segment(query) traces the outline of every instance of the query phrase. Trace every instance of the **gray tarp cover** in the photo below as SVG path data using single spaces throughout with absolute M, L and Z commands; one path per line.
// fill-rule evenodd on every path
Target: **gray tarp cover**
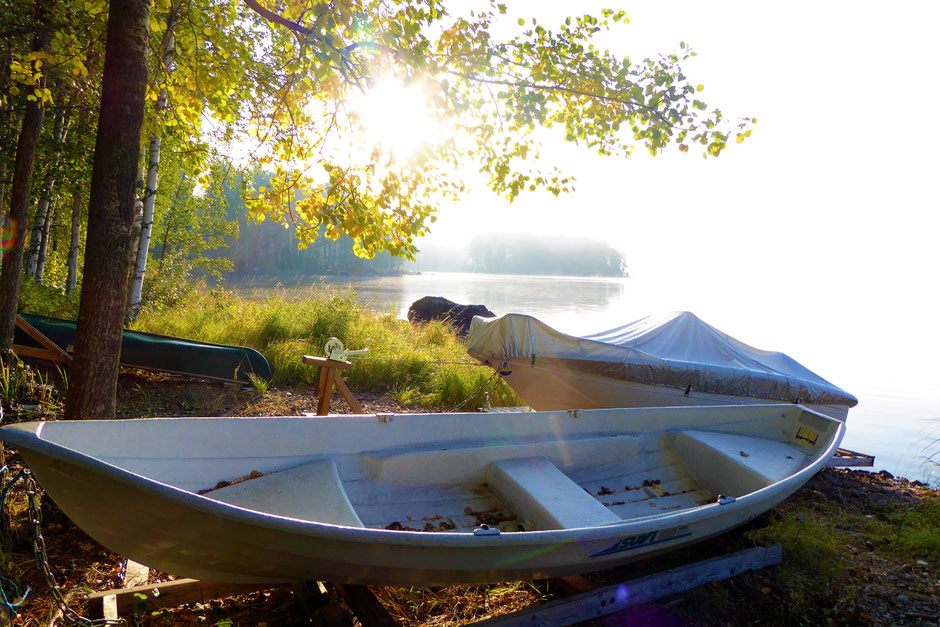
M 689 312 L 670 312 L 656 316 L 650 316 L 611 330 L 583 337 L 575 337 L 561 333 L 532 317 L 521 314 L 509 314 L 493 319 L 474 317 L 468 337 L 468 353 L 497 368 L 502 361 L 514 358 L 531 360 L 532 356 L 565 360 L 566 366 L 604 376 L 645 384 L 684 389 L 690 386 L 693 391 L 795 402 L 854 406 L 858 403 L 855 397 L 817 375 L 783 353 L 757 349 L 735 339 L 705 323 Z

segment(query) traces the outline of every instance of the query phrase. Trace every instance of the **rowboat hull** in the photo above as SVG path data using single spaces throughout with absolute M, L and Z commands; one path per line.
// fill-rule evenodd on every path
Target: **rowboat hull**
M 172 574 L 224 582 L 281 582 L 313 579 L 349 583 L 402 585 L 492 582 L 567 575 L 612 567 L 700 541 L 754 518 L 792 493 L 822 467 L 838 446 L 845 426 L 795 405 L 762 407 L 681 408 L 504 414 L 494 417 L 483 414 L 187 419 L 22 424 L 0 428 L 0 439 L 16 447 L 47 493 L 76 524 L 111 550 Z M 249 472 L 260 477 L 201 494 L 199 490 Z M 484 531 L 479 519 L 496 510 L 513 513 Z M 454 527 L 435 531 L 401 531 L 396 528 L 437 526 L 442 519 Z M 560 502 L 544 497 L 546 491 L 566 495 Z M 718 478 L 710 467 L 726 466 Z M 268 485 L 252 494 L 252 483 Z M 716 501 L 719 492 L 733 497 Z
M 684 406 L 708 406 L 738 404 L 778 404 L 779 400 L 688 391 L 678 388 L 643 384 L 621 379 L 591 374 L 575 366 L 570 365 L 566 359 L 542 357 L 533 365 L 529 359 L 511 358 L 504 360 L 502 377 L 533 410 L 543 411 L 577 409 L 626 408 Z M 805 403 L 805 407 L 844 422 L 850 409 L 847 405 Z
M 535 318 L 521 314 L 509 314 L 493 319 L 474 317 L 469 331 L 467 353 L 498 371 L 502 377 L 532 409 L 541 411 L 582 408 L 646 407 L 791 403 L 801 404 L 844 422 L 850 407 L 857 405 L 856 398 L 782 353 L 754 348 L 708 325 L 689 312 L 672 312 L 658 316 L 651 316 L 599 334 L 581 337 L 561 333 Z

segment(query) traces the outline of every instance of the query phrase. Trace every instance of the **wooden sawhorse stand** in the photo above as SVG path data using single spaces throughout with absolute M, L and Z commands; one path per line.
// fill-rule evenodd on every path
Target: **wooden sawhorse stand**
M 21 357 L 28 357 L 47 360 L 59 363 L 63 363 L 70 366 L 72 361 L 72 356 L 23 319 L 18 314 L 15 318 L 15 324 L 40 344 L 44 348 L 38 348 L 16 345 L 13 346 L 14 351 Z
M 350 370 L 353 366 L 348 362 L 331 360 L 326 358 L 304 355 L 302 359 L 304 364 L 317 366 L 319 370 L 317 388 L 318 398 L 317 415 L 328 415 L 333 386 L 335 385 L 354 413 L 363 413 L 363 409 L 340 376 L 339 370 Z

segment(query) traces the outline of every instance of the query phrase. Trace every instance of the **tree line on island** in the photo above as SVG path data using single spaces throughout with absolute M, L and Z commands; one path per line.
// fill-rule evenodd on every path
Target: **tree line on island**
M 571 238 L 517 235 L 487 235 L 475 237 L 468 247 L 468 267 L 476 272 L 581 276 L 608 276 L 615 277 L 626 276 L 627 265 L 622 252 L 602 241 L 585 238 Z
M 441 203 L 463 196 L 469 185 L 462 172 L 476 172 L 490 190 L 510 200 L 527 191 L 546 190 L 558 195 L 572 189 L 572 178 L 541 160 L 538 127 L 556 130 L 564 139 L 605 155 L 626 158 L 638 145 L 654 154 L 673 144 L 684 153 L 694 146 L 710 157 L 750 135 L 753 119 L 730 120 L 698 98 L 702 87 L 689 82 L 680 65 L 694 54 L 684 43 L 673 53 L 639 61 L 617 56 L 596 45 L 596 37 L 627 22 L 620 10 L 569 18 L 552 27 L 509 14 L 508 6 L 494 2 L 453 16 L 445 3 L 427 0 L 351 0 L 347 2 L 243 0 L 0 0 L 0 211 L 3 215 L 3 256 L 0 265 L 0 357 L 7 365 L 22 281 L 36 281 L 79 294 L 77 333 L 65 409 L 65 418 L 113 418 L 122 328 L 138 311 L 156 277 L 186 278 L 190 271 L 222 272 L 231 261 L 209 252 L 235 234 L 225 200 L 226 186 L 237 185 L 250 218 L 288 226 L 303 244 L 348 238 L 356 257 L 371 258 L 382 252 L 412 260 Z M 350 103 L 387 78 L 428 90 L 426 116 L 438 121 L 441 132 L 406 159 L 371 140 Z M 270 176 L 262 188 L 237 183 L 256 171 Z
M 251 282 L 259 275 L 269 276 L 361 274 L 383 275 L 422 271 L 437 271 L 578 276 L 626 276 L 626 263 L 623 253 L 605 242 L 586 238 L 535 237 L 518 234 L 488 234 L 475 237 L 466 245 L 444 246 L 435 243 L 433 237 L 417 242 L 415 260 L 411 261 L 382 252 L 369 259 L 356 255 L 352 238 L 344 234 L 336 239 L 319 238 L 307 246 L 298 246 L 297 226 L 282 224 L 267 220 L 259 222 L 253 219 L 235 186 L 225 186 L 223 192 L 228 223 L 238 234 L 224 233 L 227 249 L 208 253 L 216 262 L 208 265 L 192 242 L 188 248 L 198 268 L 216 276 L 221 269 L 233 270 L 233 274 L 227 277 L 236 283 Z M 261 187 L 268 177 L 259 175 L 252 178 L 253 187 Z M 163 257 L 162 248 L 156 248 L 157 254 Z M 159 224 L 157 231 L 166 230 Z

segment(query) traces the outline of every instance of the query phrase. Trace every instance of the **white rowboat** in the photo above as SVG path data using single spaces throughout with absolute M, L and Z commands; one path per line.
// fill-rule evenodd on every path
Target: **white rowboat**
M 844 424 L 796 405 L 767 405 L 477 414 L 419 414 L 252 418 L 163 418 L 117 421 L 32 422 L 2 427 L 0 439 L 17 449 L 47 493 L 76 524 L 112 551 L 175 575 L 225 582 L 283 582 L 305 580 L 397 585 L 487 582 L 561 576 L 607 568 L 705 539 L 756 517 L 794 492 L 832 457 L 844 433 Z
M 844 421 L 849 408 L 857 405 L 857 399 L 782 353 L 756 349 L 708 325 L 689 312 L 672 312 L 659 316 L 650 316 L 608 331 L 584 337 L 567 336 L 536 319 L 522 314 L 509 314 L 493 319 L 474 317 L 468 336 L 468 354 L 499 370 L 502 377 L 532 409 L 543 410 L 711 405 L 794 402 Z

